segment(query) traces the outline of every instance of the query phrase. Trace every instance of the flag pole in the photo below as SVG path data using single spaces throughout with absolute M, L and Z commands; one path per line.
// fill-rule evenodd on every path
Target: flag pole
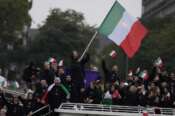
M 98 31 L 96 31 L 92 37 L 89 43 L 81 56 L 78 60 L 80 62 L 83 58 L 85 54 L 89 49 L 89 47 L 90 47 L 92 43 L 95 39 L 98 33 Z M 104 19 L 101 25 L 103 25 L 104 22 L 107 17 L 114 6 L 116 1 L 115 1 L 108 13 L 106 17 Z M 100 25 L 100 27 L 101 27 L 101 26 Z
M 86 47 L 86 48 L 81 56 L 78 60 L 80 62 L 83 58 L 86 53 L 89 49 L 92 43 L 95 39 L 98 33 L 98 32 L 97 30 L 94 34 Z

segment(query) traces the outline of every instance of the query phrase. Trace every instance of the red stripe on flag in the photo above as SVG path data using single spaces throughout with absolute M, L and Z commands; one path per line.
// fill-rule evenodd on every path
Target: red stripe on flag
M 129 58 L 132 58 L 136 52 L 137 52 L 140 47 L 141 43 L 143 39 L 146 35 L 148 33 L 147 29 L 143 26 L 139 20 L 135 22 L 132 27 L 130 31 L 127 36 L 121 44 L 120 46 L 121 46 Z

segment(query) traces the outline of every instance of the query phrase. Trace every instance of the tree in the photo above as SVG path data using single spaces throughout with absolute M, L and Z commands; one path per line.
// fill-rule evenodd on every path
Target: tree
M 31 2 L 33 1 L 23 0 L 0 0 L 0 36 L 1 48 L 3 44 L 4 45 L 6 46 L 6 44 L 14 45 L 18 41 L 19 35 L 20 35 L 22 30 L 25 25 L 30 25 L 31 21 L 31 18 L 28 12 L 31 7 Z
M 64 12 L 59 9 L 54 9 L 50 11 L 50 14 L 46 20 L 43 26 L 40 27 L 39 32 L 40 32 L 33 43 L 32 48 L 30 52 L 31 56 L 31 58 L 35 58 L 39 61 L 42 61 L 47 59 L 47 58 L 52 56 L 58 58 L 62 58 L 67 59 L 72 51 L 73 50 L 77 50 L 80 52 L 82 52 L 89 41 L 94 32 L 94 28 L 84 23 L 84 15 L 80 13 L 73 10 L 68 10 L 64 11 Z
M 144 25 L 148 28 L 149 32 L 147 37 L 145 37 L 143 42 L 142 43 L 141 47 L 133 58 L 129 59 L 129 69 L 137 68 L 139 66 L 143 68 L 151 69 L 151 68 L 153 65 L 154 60 L 158 58 L 160 56 L 163 60 L 167 69 L 171 71 L 175 70 L 174 63 L 175 65 L 175 60 L 174 58 L 175 54 L 174 49 L 175 51 L 175 40 L 174 42 L 175 36 L 175 29 L 174 31 L 175 25 L 174 18 L 170 17 L 166 17 L 168 18 L 160 18 L 145 20 L 143 20 Z M 123 76 L 126 70 L 126 56 L 120 47 L 117 46 L 113 44 L 109 43 L 102 51 L 100 56 L 101 58 L 104 54 L 108 55 L 111 51 L 112 50 L 116 50 L 117 52 L 117 59 L 112 61 L 110 57 L 106 57 L 106 58 L 109 62 L 109 65 L 116 64 L 118 65 Z
M 130 60 L 130 64 L 131 66 L 138 65 L 142 64 L 141 65 L 146 68 L 150 67 L 155 59 L 160 56 L 163 60 L 168 70 L 175 70 L 174 63 L 175 65 L 174 55 L 175 57 L 175 51 L 174 53 L 175 47 L 175 40 L 174 42 L 175 34 L 175 29 L 174 31 L 175 25 L 174 18 L 172 17 L 167 17 L 165 18 L 160 19 L 158 18 L 152 19 L 145 21 L 144 22 L 148 29 L 149 29 L 149 33 L 147 37 L 144 40 L 140 50 L 132 60 Z

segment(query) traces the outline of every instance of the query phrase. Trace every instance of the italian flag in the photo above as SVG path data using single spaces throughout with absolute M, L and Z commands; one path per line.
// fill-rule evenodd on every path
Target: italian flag
M 154 63 L 156 65 L 154 66 L 163 67 L 163 62 L 161 58 L 162 57 L 158 57 L 155 61 Z
M 117 54 L 115 50 L 112 50 L 110 54 L 109 54 L 113 59 L 117 57 Z
M 122 48 L 129 58 L 133 57 L 134 55 L 137 51 L 138 50 L 143 39 L 146 35 L 148 31 L 147 30 L 141 23 L 137 18 L 133 17 L 116 1 L 112 7 L 108 14 L 101 25 L 99 29 L 99 33 L 104 35 L 106 36 L 119 46 Z
M 46 101 L 47 97 L 48 97 L 48 93 L 52 90 L 55 85 L 54 83 L 50 85 L 47 90 L 44 94 L 41 99 L 42 100 Z M 67 96 L 70 96 L 70 93 L 66 87 L 62 84 L 60 84 L 60 86 Z
M 149 78 L 148 72 L 144 70 L 145 71 L 140 72 L 139 77 L 140 77 L 144 80 L 148 80 Z

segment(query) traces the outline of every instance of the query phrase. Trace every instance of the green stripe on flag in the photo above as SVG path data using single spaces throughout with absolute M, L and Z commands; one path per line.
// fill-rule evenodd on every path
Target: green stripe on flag
M 62 84 L 60 85 L 62 89 L 65 93 L 66 95 L 70 95 L 70 93 L 66 87 Z
M 99 33 L 100 33 L 107 36 L 112 33 L 112 32 L 122 17 L 125 10 L 120 4 L 116 1 L 112 7 L 108 14 L 105 18 L 99 29 Z

